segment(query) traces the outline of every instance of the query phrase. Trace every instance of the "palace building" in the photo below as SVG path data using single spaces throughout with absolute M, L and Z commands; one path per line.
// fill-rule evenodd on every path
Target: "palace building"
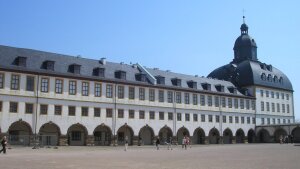
M 244 22 L 241 27 L 241 34 L 237 39 L 234 46 L 234 58 L 232 62 L 213 71 L 206 77 L 199 77 L 144 67 L 140 64 L 129 64 L 108 62 L 105 58 L 96 60 L 28 49 L 5 46 L 0 46 L 0 135 L 9 135 L 10 144 L 31 145 L 36 138 L 44 145 L 122 145 L 126 136 L 132 145 L 151 145 L 158 136 L 163 143 L 168 142 L 170 138 L 181 144 L 183 136 L 189 136 L 194 144 L 243 143 L 262 142 L 260 135 L 265 137 L 266 133 L 260 134 L 255 127 L 266 125 L 283 125 L 294 123 L 294 114 L 293 91 L 292 85 L 287 76 L 274 66 L 258 61 L 256 43 L 248 34 L 248 27 Z M 295 127 L 293 133 L 300 133 L 300 127 Z M 274 134 L 269 133 L 271 138 Z

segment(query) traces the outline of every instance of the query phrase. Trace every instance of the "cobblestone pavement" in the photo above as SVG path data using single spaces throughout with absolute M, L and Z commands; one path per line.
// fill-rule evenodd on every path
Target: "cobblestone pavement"
M 69 169 L 141 169 L 227 169 L 300 169 L 300 146 L 296 146 L 291 144 L 282 145 L 276 144 L 235 144 L 233 145 L 208 145 L 194 146 L 185 150 L 178 146 L 173 148 L 173 150 L 169 150 L 165 147 L 161 147 L 160 150 L 156 150 L 154 146 L 141 146 L 143 147 L 132 146 L 125 152 L 123 146 L 115 147 L 58 147 L 58 149 L 48 148 L 32 149 L 29 147 L 14 147 L 8 150 L 6 155 L 0 154 L 0 169 L 54 169 L 58 168 Z

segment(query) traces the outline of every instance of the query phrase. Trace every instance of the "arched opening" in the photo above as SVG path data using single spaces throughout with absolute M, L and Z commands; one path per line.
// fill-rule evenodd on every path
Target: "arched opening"
M 173 135 L 173 132 L 172 131 L 168 126 L 164 126 L 164 127 L 160 129 L 159 133 L 158 137 L 159 136 L 161 143 L 161 144 L 165 144 L 164 143 L 169 141 L 170 137 L 174 136 Z
M 126 124 L 122 126 L 118 129 L 117 133 L 117 137 L 118 145 L 124 145 L 125 143 L 125 139 L 127 136 L 128 140 L 128 144 L 131 145 L 133 144 L 133 135 L 134 133 L 131 127 Z
M 73 146 L 81 146 L 86 145 L 86 140 L 88 133 L 86 127 L 82 125 L 78 123 L 79 124 L 74 124 L 71 126 L 69 128 L 67 133 L 68 137 L 68 145 Z
M 209 143 L 212 144 L 218 144 L 219 142 L 220 136 L 219 132 L 216 128 L 212 128 L 209 133 Z
M 179 140 L 177 140 L 179 144 L 184 144 L 182 142 L 184 137 L 190 137 L 190 135 L 188 129 L 184 127 L 181 127 L 177 132 L 177 139 Z
M 253 129 L 250 129 L 247 134 L 248 138 L 248 143 L 254 143 L 255 141 L 255 133 Z
M 238 129 L 236 132 L 236 143 L 244 143 L 245 135 L 243 130 L 242 129 Z
M 194 144 L 205 144 L 205 133 L 203 129 L 202 128 L 199 128 L 195 129 L 195 130 L 193 134 L 193 140 Z
M 233 136 L 232 132 L 228 127 L 225 131 L 224 129 L 223 136 L 223 143 L 226 144 L 232 144 L 232 140 Z
M 257 135 L 258 137 L 257 136 L 258 142 L 262 143 L 266 143 L 270 142 L 270 136 L 269 132 L 265 129 L 261 129 L 258 133 Z
M 94 131 L 93 133 L 94 137 L 94 144 L 97 146 L 109 146 L 111 143 L 112 133 L 111 129 L 107 126 L 103 124 L 98 126 L 97 126 Z
M 291 140 L 295 143 L 300 143 L 300 127 L 297 127 L 293 129 L 292 132 L 293 140 Z
M 152 128 L 149 126 L 148 125 L 144 126 L 144 127 L 140 129 L 139 134 L 139 144 L 144 145 L 151 145 L 153 144 L 154 132 Z
M 40 143 L 41 145 L 50 146 L 57 146 L 59 143 L 60 129 L 57 125 L 51 122 L 47 123 L 42 126 L 41 127 L 39 131 L 39 137 Z
M 23 121 L 18 121 L 11 124 L 8 131 L 9 135 L 9 143 L 12 145 L 29 145 L 30 143 L 30 137 L 32 134 L 32 130 L 30 126 L 27 122 Z
M 285 138 L 286 135 L 287 137 L 287 133 L 283 128 L 279 128 L 275 130 L 274 135 L 274 140 L 276 143 L 280 143 L 280 137 Z

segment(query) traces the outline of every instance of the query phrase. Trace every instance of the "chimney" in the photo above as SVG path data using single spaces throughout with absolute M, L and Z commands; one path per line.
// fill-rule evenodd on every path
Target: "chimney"
M 99 62 L 100 64 L 105 65 L 106 65 L 106 58 L 101 58 Z

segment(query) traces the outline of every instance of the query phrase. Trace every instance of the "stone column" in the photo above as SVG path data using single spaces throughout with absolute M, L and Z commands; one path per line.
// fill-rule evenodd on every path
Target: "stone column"
M 86 145 L 89 146 L 94 146 L 94 136 L 92 135 L 88 135 L 86 138 Z
M 118 143 L 117 136 L 112 136 L 111 142 L 110 146 L 118 146 Z
M 223 144 L 223 136 L 219 136 L 217 143 L 219 144 Z
M 59 138 L 59 146 L 68 146 L 68 136 L 66 135 L 61 135 Z

